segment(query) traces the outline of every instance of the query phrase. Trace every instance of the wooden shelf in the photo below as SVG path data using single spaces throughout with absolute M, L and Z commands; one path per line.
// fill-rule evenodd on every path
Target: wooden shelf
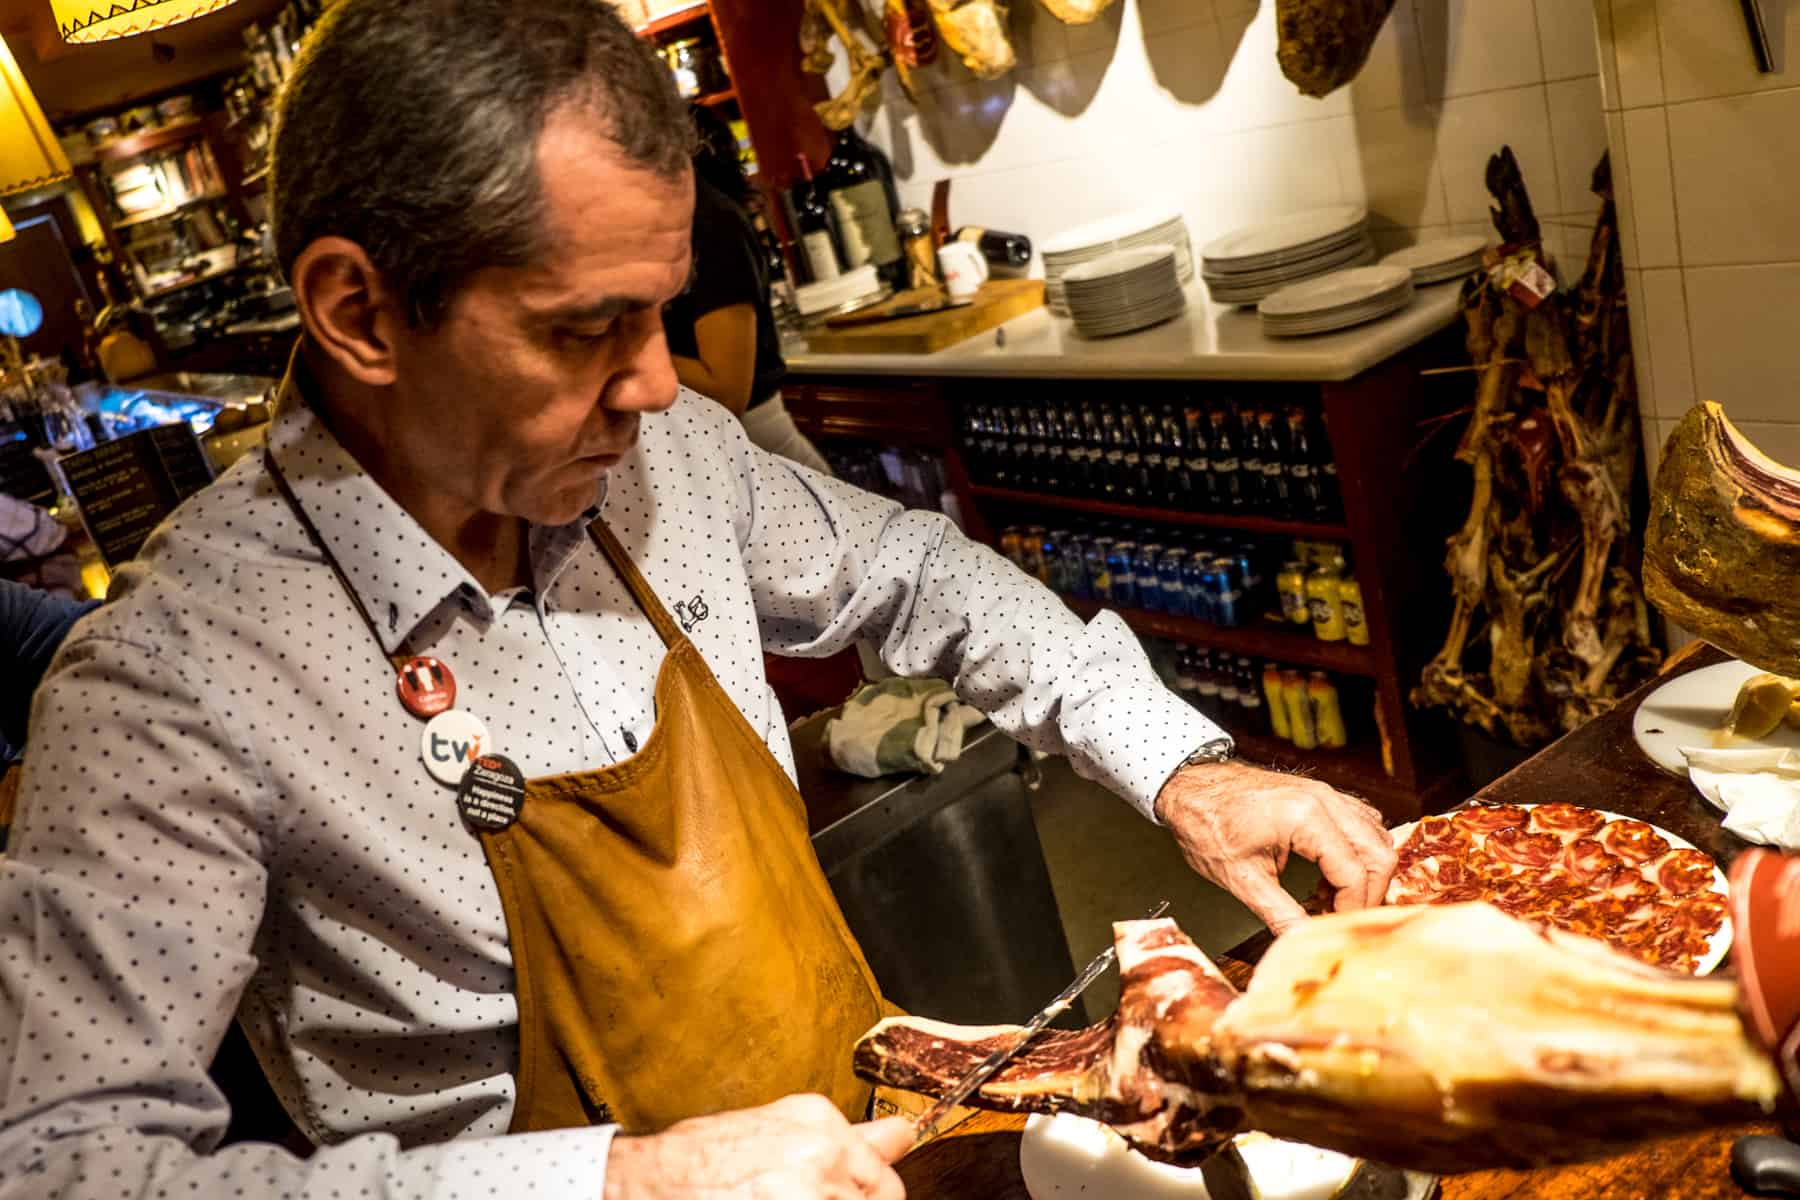
M 217 201 L 226 197 L 223 191 L 206 193 L 164 208 L 125 217 L 112 223 L 114 230 L 125 229 L 174 216 L 184 210 L 202 204 Z
M 1130 627 L 1142 634 L 1224 651 L 1253 658 L 1274 660 L 1284 665 L 1321 669 L 1338 674 L 1372 678 L 1380 676 L 1379 664 L 1370 648 L 1342 642 L 1321 642 L 1308 631 L 1262 620 L 1237 628 L 1227 628 L 1191 618 L 1065 597 L 1066 604 L 1086 619 L 1105 609 L 1115 610 Z
M 639 27 L 636 31 L 639 36 L 645 38 L 654 38 L 705 20 L 709 17 L 709 4 L 702 2 L 681 10 L 658 17 Z
M 1249 514 L 1227 514 L 1154 508 L 1072 496 L 1062 496 L 976 484 L 969 489 L 975 497 L 1024 506 L 1032 505 L 1154 523 L 1225 529 L 1311 540 L 1348 541 L 1349 533 L 1345 526 L 1338 524 L 1285 520 Z
M 706 95 L 699 98 L 696 102 L 702 106 L 713 107 L 728 104 L 736 104 L 738 95 L 733 87 L 726 90 Z
M 192 278 L 151 290 L 145 295 L 144 300 L 155 300 L 193 286 L 229 275 L 249 265 L 246 261 L 214 269 Z
M 204 123 L 196 117 L 178 122 L 124 137 L 95 149 L 92 156 L 96 162 L 108 162 L 126 159 L 202 136 Z

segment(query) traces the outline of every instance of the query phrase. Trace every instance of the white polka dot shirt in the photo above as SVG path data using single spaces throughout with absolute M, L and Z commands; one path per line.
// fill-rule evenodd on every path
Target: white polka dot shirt
M 609 765 L 631 755 L 650 734 L 661 641 L 580 524 L 531 531 L 533 587 L 491 596 L 367 476 L 308 408 L 280 413 L 269 440 L 280 467 L 378 626 L 377 643 L 257 457 L 247 458 L 173 515 L 118 578 L 112 602 L 76 627 L 34 704 L 20 818 L 0 884 L 0 1196 L 433 1197 L 437 1200 L 600 1196 L 610 1128 L 503 1137 L 513 1110 L 517 1012 L 505 919 L 479 843 L 421 760 L 422 723 L 401 707 L 387 653 L 430 653 L 451 666 L 461 707 L 484 721 L 494 748 L 533 777 Z M 1044 588 L 934 514 L 908 510 L 754 449 L 722 407 L 686 393 L 670 412 L 643 419 L 640 446 L 613 470 L 602 493 L 603 514 L 748 720 L 792 773 L 792 751 L 760 654 L 825 655 L 866 639 L 899 674 L 940 676 L 1022 742 L 1058 754 L 1144 811 L 1182 758 L 1218 732 L 1157 681 L 1135 637 L 1111 614 L 1084 625 Z M 228 1112 L 205 1070 L 235 1012 L 290 1114 L 321 1149 L 306 1162 L 270 1145 L 215 1152 Z

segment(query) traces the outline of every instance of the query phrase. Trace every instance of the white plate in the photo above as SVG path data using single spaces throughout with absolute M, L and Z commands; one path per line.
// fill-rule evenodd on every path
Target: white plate
M 1163 209 L 1141 209 L 1136 211 L 1113 216 L 1085 225 L 1066 230 L 1047 239 L 1040 246 L 1041 253 L 1046 257 L 1067 255 L 1103 246 L 1165 226 L 1180 224 L 1183 220 L 1179 212 Z
M 1720 928 L 1712 936 L 1707 954 L 1697 959 L 1695 977 L 1710 974 L 1723 960 L 1732 942 L 1732 923 L 1728 915 Z M 1674 849 L 1699 850 L 1693 843 L 1653 823 L 1641 822 L 1648 825 Z M 1729 886 L 1727 878 L 1715 859 L 1713 884 L 1710 890 L 1729 899 Z M 1394 827 L 1390 832 L 1395 847 L 1402 845 L 1417 825 L 1416 821 Z M 1642 819 L 1595 808 L 1609 821 Z M 1516 806 L 1529 811 L 1539 805 L 1524 804 Z M 1445 816 L 1453 816 L 1455 810 L 1450 810 Z
M 1302 318 L 1328 315 L 1339 309 L 1347 309 L 1400 292 L 1411 293 L 1411 272 L 1402 267 L 1382 266 L 1366 266 L 1340 271 L 1288 286 L 1261 301 L 1258 310 L 1265 316 L 1280 318 Z
M 1659 767 L 1677 775 L 1688 773 L 1680 748 L 1684 746 L 1714 747 L 1716 735 L 1723 729 L 1742 683 L 1763 671 L 1738 659 L 1687 673 L 1662 685 L 1647 697 L 1633 717 L 1633 735 L 1640 749 Z M 1762 747 L 1800 750 L 1800 731 L 1784 724 L 1765 739 L 1733 743 L 1737 748 Z
M 1270 255 L 1288 253 L 1307 248 L 1314 243 L 1334 241 L 1366 223 L 1367 213 L 1362 206 L 1344 205 L 1304 211 L 1241 228 L 1213 239 L 1201 249 L 1202 259 L 1224 262 L 1253 260 Z
M 1433 239 L 1395 251 L 1381 259 L 1382 264 L 1405 267 L 1416 275 L 1454 266 L 1472 258 L 1478 262 L 1487 246 L 1487 238 L 1477 235 Z
M 1167 244 L 1118 250 L 1093 261 L 1076 266 L 1063 273 L 1062 277 L 1066 292 L 1075 290 L 1077 285 L 1101 281 L 1141 271 L 1166 268 L 1171 278 L 1175 275 L 1175 248 Z
M 1301 321 L 1263 321 L 1263 332 L 1269 337 L 1287 337 L 1306 336 L 1343 330 L 1385 318 L 1408 307 L 1413 299 L 1409 292 L 1377 305 L 1363 306 Z

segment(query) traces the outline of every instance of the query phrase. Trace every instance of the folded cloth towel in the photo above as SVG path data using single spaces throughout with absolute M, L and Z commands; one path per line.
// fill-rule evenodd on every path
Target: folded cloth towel
M 1681 749 L 1689 765 L 1690 780 L 1703 797 L 1726 813 L 1722 828 L 1747 840 L 1790 850 L 1800 850 L 1800 753 L 1774 748 L 1714 749 L 1695 747 Z
M 961 756 L 966 732 L 986 719 L 980 711 L 958 700 L 950 686 L 941 680 L 893 678 L 863 687 L 845 703 L 840 714 L 826 723 L 826 741 L 832 760 L 840 770 L 867 778 L 902 772 L 941 773 L 945 765 Z

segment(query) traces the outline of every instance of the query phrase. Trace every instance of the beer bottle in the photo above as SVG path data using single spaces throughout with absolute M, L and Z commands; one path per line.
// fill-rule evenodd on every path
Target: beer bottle
M 1196 502 L 1188 460 L 1188 450 L 1185 440 L 1185 428 L 1179 408 L 1171 404 L 1163 406 L 1161 413 L 1163 428 L 1163 449 L 1169 505 L 1178 511 L 1192 511 Z
M 1316 470 L 1312 439 L 1304 411 L 1298 407 L 1289 411 L 1287 421 L 1289 440 L 1289 473 L 1295 495 L 1295 515 L 1303 519 L 1319 520 L 1324 517 L 1322 482 Z
M 1210 415 L 1210 470 L 1214 480 L 1218 511 L 1241 512 L 1245 509 L 1236 436 L 1230 427 L 1235 423 L 1230 412 L 1224 409 L 1214 409 Z
M 1265 737 L 1269 735 L 1271 727 L 1269 714 L 1266 710 L 1254 666 L 1248 657 L 1240 656 L 1235 661 L 1234 668 L 1242 726 L 1251 735 Z
M 1267 662 L 1263 668 L 1261 680 L 1269 722 L 1274 736 L 1290 742 L 1292 737 L 1284 695 L 1280 668 L 1273 662 Z
M 1288 471 L 1290 454 L 1285 424 L 1277 421 L 1275 413 L 1267 410 L 1257 414 L 1262 443 L 1264 481 L 1263 492 L 1266 516 L 1286 519 L 1294 516 L 1291 478 Z
M 1103 411 L 1101 418 L 1101 432 L 1104 449 L 1101 464 L 1100 494 L 1105 499 L 1115 501 L 1122 499 L 1122 482 L 1124 449 L 1117 410 L 1109 404 Z
M 1206 410 L 1196 403 L 1188 402 L 1182 410 L 1187 469 L 1196 507 L 1203 511 L 1217 511 L 1221 508 L 1216 477 L 1211 473 L 1210 454 L 1210 424 Z
M 1267 515 L 1267 498 L 1264 492 L 1265 483 L 1263 445 L 1256 413 L 1247 407 L 1239 410 L 1237 423 L 1241 486 L 1245 499 L 1244 507 L 1251 512 Z
M 1123 453 L 1121 461 L 1122 475 L 1120 497 L 1128 503 L 1142 503 L 1146 501 L 1147 486 L 1138 413 L 1135 405 L 1121 405 L 1120 426 Z
M 1307 421 L 1314 473 L 1319 481 L 1320 506 L 1319 514 L 1321 520 L 1335 520 L 1341 515 L 1342 507 L 1337 468 L 1323 423 L 1318 414 L 1308 410 Z
M 1287 712 L 1291 741 L 1295 747 L 1304 750 L 1316 749 L 1319 745 L 1316 720 L 1309 698 L 1306 678 L 1297 670 L 1290 669 L 1282 671 L 1282 693 Z
M 1165 508 L 1169 503 L 1162 421 L 1157 405 L 1139 405 L 1139 424 L 1142 443 L 1143 477 L 1146 484 L 1143 503 Z
M 1311 674 L 1306 690 L 1309 704 L 1313 717 L 1318 743 L 1321 747 L 1337 749 L 1347 746 L 1347 733 L 1341 710 L 1338 692 L 1324 671 L 1315 669 Z

